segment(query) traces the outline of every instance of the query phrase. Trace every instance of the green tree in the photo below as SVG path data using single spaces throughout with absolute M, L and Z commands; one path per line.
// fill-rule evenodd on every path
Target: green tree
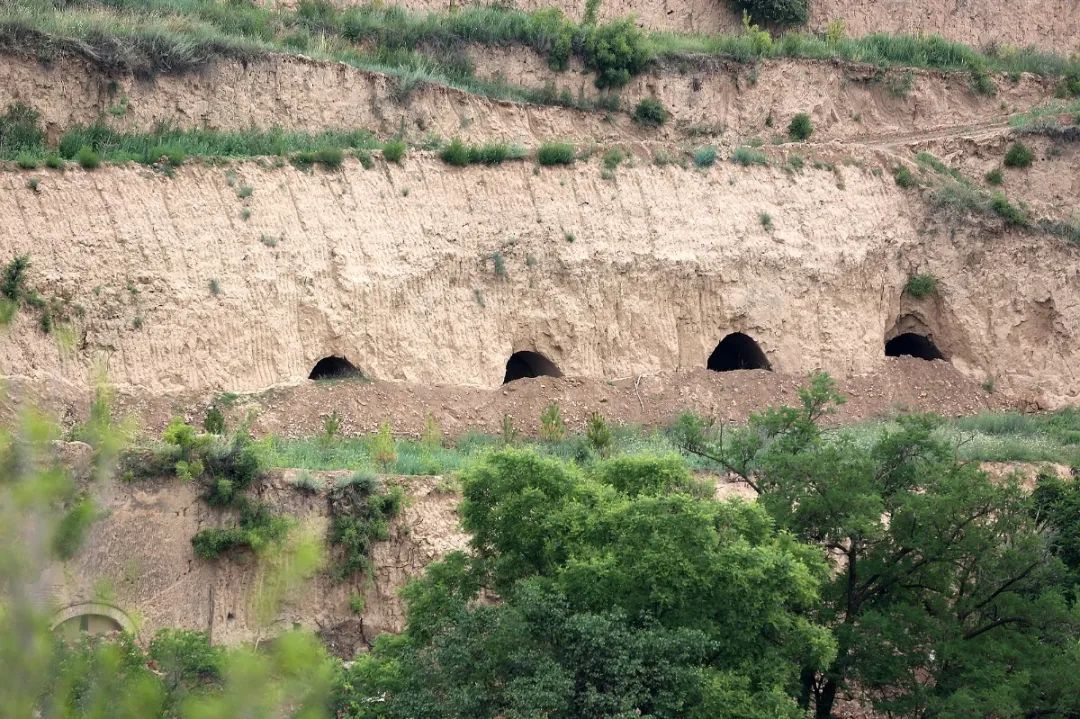
M 722 503 L 700 496 L 677 457 L 622 459 L 601 463 L 590 478 L 573 466 L 528 451 L 506 450 L 494 453 L 463 473 L 462 524 L 472 535 L 472 554 L 452 553 L 405 590 L 409 622 L 404 636 L 378 644 L 375 653 L 350 670 L 346 680 L 352 691 L 337 705 L 351 717 L 700 717 L 799 717 L 794 696 L 802 666 L 826 667 L 833 658 L 834 643 L 827 630 L 807 620 L 828 570 L 816 550 L 777 530 L 762 508 L 738 501 Z M 497 593 L 500 602 L 477 602 L 484 593 Z M 387 698 L 381 705 L 361 699 L 376 695 Z
M 822 593 L 824 601 L 812 617 L 833 627 L 839 650 L 836 660 L 824 671 L 804 670 L 801 702 L 822 719 L 831 716 L 838 692 L 854 683 L 870 694 L 876 707 L 889 715 L 917 717 L 1068 716 L 1080 711 L 1080 693 L 1076 693 L 1080 630 L 1080 614 L 1064 595 L 1065 566 L 1053 554 L 1028 495 L 1015 477 L 994 482 L 974 464 L 958 461 L 954 448 L 934 434 L 940 420 L 925 416 L 903 417 L 868 448 L 823 430 L 818 423 L 841 400 L 828 376 L 818 374 L 801 394 L 802 407 L 770 410 L 752 417 L 747 428 L 725 437 L 694 418 L 683 418 L 678 429 L 686 448 L 713 459 L 742 478 L 759 493 L 759 503 L 781 527 L 827 552 L 838 568 Z

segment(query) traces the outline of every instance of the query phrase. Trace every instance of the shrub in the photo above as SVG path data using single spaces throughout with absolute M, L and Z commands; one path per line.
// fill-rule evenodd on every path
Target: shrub
M 539 432 L 541 439 L 551 442 L 556 442 L 565 438 L 566 434 L 566 427 L 562 417 L 560 408 L 557 402 L 552 402 L 543 411 L 540 418 L 541 424 Z
M 51 153 L 45 157 L 44 162 L 45 166 L 51 169 L 62 169 L 65 163 L 58 153 Z
M 789 125 L 788 130 L 788 134 L 793 140 L 800 141 L 808 139 L 813 134 L 813 123 L 808 113 L 799 113 L 794 116 Z
M 601 414 L 595 412 L 590 415 L 586 431 L 586 438 L 592 448 L 602 457 L 606 457 L 610 455 L 613 442 L 613 435 L 609 426 Z
M 385 143 L 382 150 L 384 159 L 394 163 L 399 164 L 406 154 L 407 146 L 404 140 L 400 138 L 396 138 Z
M 772 216 L 767 212 L 761 212 L 759 215 L 759 221 L 764 230 L 771 233 L 774 227 L 773 222 Z
M 53 553 L 61 560 L 67 560 L 73 558 L 81 546 L 84 537 L 91 524 L 95 521 L 97 514 L 93 502 L 87 498 L 80 498 L 63 517 L 55 529 L 52 540 Z
M 654 98 L 649 97 L 641 100 L 634 109 L 633 116 L 635 121 L 644 126 L 655 127 L 663 125 L 667 120 L 669 115 L 660 101 Z
M 585 26 L 582 31 L 581 46 L 585 65 L 596 73 L 595 84 L 600 89 L 620 87 L 626 84 L 632 76 L 641 72 L 649 61 L 650 55 L 645 35 L 630 19 L 624 18 L 614 22 L 598 26 Z
M 573 145 L 569 143 L 557 142 L 549 142 L 543 144 L 537 152 L 537 160 L 539 164 L 544 166 L 563 165 L 569 165 L 573 163 L 575 159 L 575 149 Z
M 163 163 L 172 167 L 177 167 L 183 164 L 186 158 L 186 155 L 183 149 L 174 145 L 159 145 L 149 149 L 144 158 L 144 164 L 154 164 Z
M 500 164 L 511 157 L 511 150 L 507 145 L 499 143 L 487 143 L 478 147 L 471 147 L 469 150 L 469 161 L 474 164 L 496 165 Z
M 1001 168 L 994 168 L 986 173 L 985 178 L 986 182 L 991 185 L 998 186 L 1003 185 L 1003 174 Z
M 990 207 L 993 212 L 1003 219 L 1010 225 L 1023 226 L 1027 224 L 1027 217 L 1023 209 L 1012 204 L 1002 192 L 996 192 L 991 199 Z
M 219 408 L 215 406 L 211 406 L 207 411 L 203 421 L 203 428 L 207 433 L 217 435 L 224 435 L 226 427 L 224 415 Z
M 926 273 L 922 273 L 910 276 L 905 285 L 904 291 L 911 296 L 918 299 L 926 297 L 934 293 L 937 289 L 938 281 L 934 275 Z
M 34 109 L 22 103 L 15 103 L 8 106 L 6 112 L 0 116 L 0 153 L 7 154 L 16 154 L 22 152 L 38 150 L 43 146 L 45 139 L 45 134 L 39 125 L 40 113 Z
M 21 169 L 33 170 L 39 168 L 39 163 L 35 155 L 24 151 L 17 156 L 15 161 L 17 166 Z
M 253 194 L 253 187 L 249 185 L 242 185 L 236 192 L 238 199 L 245 199 L 250 198 Z
M 897 185 L 904 189 L 909 189 L 917 186 L 917 180 L 907 165 L 897 165 L 893 172 L 894 179 Z
M 809 16 L 808 0 L 737 0 L 737 5 L 747 12 L 753 20 L 778 25 L 798 25 L 806 23 Z
M 333 572 L 338 581 L 349 578 L 357 572 L 369 569 L 371 565 L 370 553 L 375 541 L 384 541 L 389 538 L 389 522 L 400 513 L 404 503 L 404 491 L 398 486 L 385 493 L 377 493 L 378 483 L 372 478 L 364 477 L 362 481 L 347 482 L 336 487 L 330 492 L 329 503 L 331 518 L 329 536 L 329 542 L 340 549 L 340 555 Z
M 701 168 L 713 166 L 717 158 L 717 151 L 715 147 L 707 146 L 696 149 L 693 155 L 693 161 L 696 166 Z
M 369 442 L 369 452 L 372 460 L 382 468 L 384 472 L 388 472 L 397 459 L 396 444 L 392 435 L 391 428 L 387 421 L 380 424 L 377 434 Z
M 90 170 L 97 169 L 100 165 L 100 158 L 97 152 L 93 150 L 90 146 L 82 146 L 78 151 L 75 158 L 79 165 L 85 169 Z
M 459 138 L 454 138 L 440 153 L 441 159 L 449 165 L 461 167 L 469 164 L 469 152 L 467 147 Z
M 1028 147 L 1021 142 L 1015 142 L 1007 150 L 1003 163 L 1006 167 L 1023 169 L 1031 166 L 1034 159 L 1034 154 Z
M 731 159 L 737 164 L 744 166 L 757 165 L 763 165 L 767 164 L 767 156 L 763 151 L 753 148 L 745 146 L 739 146 L 734 152 Z
M 602 157 L 602 161 L 604 168 L 610 171 L 614 171 L 626 158 L 626 155 L 622 149 L 617 147 L 614 147 L 607 150 Z
M 25 283 L 26 273 L 30 265 L 29 255 L 16 255 L 4 268 L 2 281 L 0 281 L 0 292 L 6 298 L 13 301 L 18 301 L 24 298 L 26 294 Z
M 334 147 L 335 148 L 324 148 L 316 151 L 315 156 L 316 161 L 328 169 L 339 169 L 343 163 L 344 157 L 344 153 L 342 149 Z

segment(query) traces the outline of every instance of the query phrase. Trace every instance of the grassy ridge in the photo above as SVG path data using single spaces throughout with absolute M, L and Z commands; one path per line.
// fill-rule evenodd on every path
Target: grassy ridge
M 34 53 L 46 59 L 60 52 L 80 55 L 108 70 L 120 69 L 143 73 L 182 72 L 217 56 L 248 58 L 270 52 L 300 52 L 398 76 L 407 84 L 425 80 L 507 99 L 572 105 L 575 99 L 478 80 L 463 46 L 468 43 L 527 46 L 544 55 L 553 69 L 563 69 L 574 54 L 596 73 L 599 86 L 618 87 L 653 60 L 705 55 L 749 62 L 771 57 L 833 59 L 872 64 L 882 68 L 913 67 L 973 73 L 977 92 L 994 91 L 985 73 L 1030 73 L 1061 78 L 1064 95 L 1080 93 L 1080 61 L 1031 50 L 1000 49 L 988 54 L 935 36 L 898 36 L 879 34 L 854 39 L 835 32 L 825 36 L 794 32 L 775 37 L 750 25 L 740 34 L 705 36 L 642 32 L 631 23 L 575 24 L 553 9 L 529 13 L 499 7 L 468 7 L 449 13 L 413 13 L 394 6 L 370 5 L 339 10 L 328 2 L 308 0 L 295 11 L 271 10 L 246 3 L 205 0 L 66 0 L 62 10 L 47 0 L 22 0 L 0 12 L 0 49 Z
M 1030 463 L 1051 462 L 1080 468 L 1080 409 L 1068 409 L 1045 415 L 1022 415 L 1018 413 L 991 413 L 945 421 L 937 432 L 955 444 L 962 460 Z M 342 469 L 360 470 L 372 468 L 371 437 L 285 439 L 271 436 L 257 442 L 256 446 L 267 466 L 318 471 Z M 502 436 L 469 432 L 450 444 L 435 444 L 404 438 L 396 439 L 396 459 L 389 468 L 390 473 L 408 475 L 440 475 L 459 470 L 484 453 L 505 444 Z M 646 430 L 632 426 L 612 426 L 611 452 L 615 454 L 652 453 L 656 454 L 679 453 L 692 469 L 716 469 L 698 457 L 682 452 L 665 430 Z M 585 435 L 570 435 L 559 441 L 520 440 L 545 455 L 586 464 L 596 461 L 598 455 Z M 891 421 L 862 423 L 834 430 L 831 435 L 869 447 L 882 433 L 896 427 Z

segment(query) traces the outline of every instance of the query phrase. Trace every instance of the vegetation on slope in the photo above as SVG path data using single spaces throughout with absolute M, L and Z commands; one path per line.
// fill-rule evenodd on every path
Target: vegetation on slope
M 974 89 L 985 94 L 994 92 L 986 73 L 1033 73 L 1060 78 L 1064 95 L 1080 93 L 1080 61 L 1030 50 L 1003 49 L 990 55 L 935 36 L 897 36 L 881 34 L 849 39 L 839 26 L 824 36 L 791 32 L 775 37 L 747 21 L 743 34 L 699 36 L 643 31 L 630 21 L 572 23 L 555 9 L 528 13 L 508 8 L 467 6 L 450 13 L 413 13 L 399 7 L 376 4 L 341 9 L 324 0 L 304 0 L 295 11 L 267 9 L 250 3 L 213 0 L 72 0 L 61 4 L 44 0 L 26 0 L 0 13 L 0 50 L 32 53 L 46 60 L 64 53 L 80 56 L 108 71 L 130 71 L 140 74 L 187 71 L 215 57 L 246 59 L 273 52 L 299 52 L 397 76 L 404 96 L 420 81 L 451 85 L 472 92 L 511 99 L 563 104 L 582 104 L 582 100 L 545 90 L 528 90 L 476 79 L 465 44 L 526 46 L 544 55 L 553 69 L 563 70 L 573 56 L 594 72 L 599 88 L 618 88 L 654 61 L 704 55 L 749 62 L 770 57 L 837 59 L 882 67 L 915 67 L 972 73 Z
M 270 651 L 217 650 L 200 633 L 162 630 L 144 651 L 125 635 L 69 643 L 48 641 L 48 620 L 32 587 L 50 546 L 47 528 L 59 524 L 55 503 L 75 486 L 47 457 L 54 430 L 34 419 L 20 424 L 0 441 L 0 465 L 11 468 L 0 484 L 0 544 L 23 551 L 0 553 L 0 577 L 7 588 L 0 623 L 0 706 L 13 716 L 149 718 L 251 715 L 349 719 L 547 717 L 765 719 L 831 716 L 837 697 L 856 687 L 879 712 L 903 716 L 1071 716 L 1080 711 L 1080 596 L 1080 484 L 1042 475 L 1031 494 L 1011 478 L 994 480 L 956 456 L 956 444 L 939 435 L 940 419 L 911 415 L 871 437 L 824 430 L 819 424 L 839 400 L 828 377 L 818 375 L 801 394 L 801 406 L 764 411 L 722 438 L 699 418 L 683 417 L 670 436 L 677 445 L 703 462 L 739 476 L 758 493 L 758 502 L 718 501 L 675 454 L 616 454 L 599 427 L 590 426 L 589 441 L 617 455 L 581 466 L 513 447 L 485 455 L 462 471 L 462 523 L 471 535 L 471 553 L 451 553 L 406 589 L 406 633 L 378 638 L 374 651 L 346 665 L 330 659 L 311 637 L 293 631 L 274 640 Z M 970 428 L 989 433 L 1047 432 L 1063 442 L 1076 441 L 1076 412 L 1043 417 L 965 420 Z M 97 426 L 86 434 L 106 468 L 119 442 L 99 406 Z M 174 424 L 180 448 L 214 443 Z

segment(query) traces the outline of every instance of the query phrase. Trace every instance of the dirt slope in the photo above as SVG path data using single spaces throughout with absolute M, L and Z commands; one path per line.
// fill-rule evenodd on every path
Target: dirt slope
M 105 115 L 118 128 L 146 131 L 161 123 L 174 126 L 240 130 L 255 126 L 317 131 L 329 128 L 364 128 L 388 136 L 403 132 L 414 141 L 458 136 L 476 142 L 499 140 L 518 142 L 530 147 L 552 138 L 572 138 L 587 142 L 717 141 L 733 144 L 741 137 L 782 135 L 793 114 L 811 112 L 815 125 L 814 140 L 874 139 L 902 133 L 929 133 L 987 123 L 1005 124 L 1010 113 L 1025 110 L 1052 97 L 1054 84 L 1027 74 L 1014 83 L 1000 79 L 998 97 L 973 94 L 966 74 L 912 73 L 912 92 L 901 98 L 888 92 L 886 77 L 872 68 L 828 62 L 778 60 L 761 63 L 755 68 L 712 60 L 654 71 L 635 79 L 622 93 L 623 106 L 630 109 L 641 97 L 659 97 L 675 119 L 659 130 L 642 129 L 625 113 L 589 113 L 563 108 L 494 101 L 443 87 L 421 86 L 400 100 L 395 79 L 343 65 L 291 56 L 275 56 L 246 64 L 232 61 L 215 62 L 197 73 L 158 77 L 151 83 L 131 77 L 108 78 L 77 60 L 58 61 L 48 69 L 35 62 L 8 57 L 0 66 L 0 107 L 19 100 L 38 108 L 53 139 L 74 123 L 88 124 Z M 519 49 L 505 51 L 473 49 L 479 74 L 535 88 L 551 82 L 575 97 L 595 94 L 592 77 L 579 71 L 553 74 L 536 54 Z M 116 119 L 105 112 L 126 97 L 127 113 Z

